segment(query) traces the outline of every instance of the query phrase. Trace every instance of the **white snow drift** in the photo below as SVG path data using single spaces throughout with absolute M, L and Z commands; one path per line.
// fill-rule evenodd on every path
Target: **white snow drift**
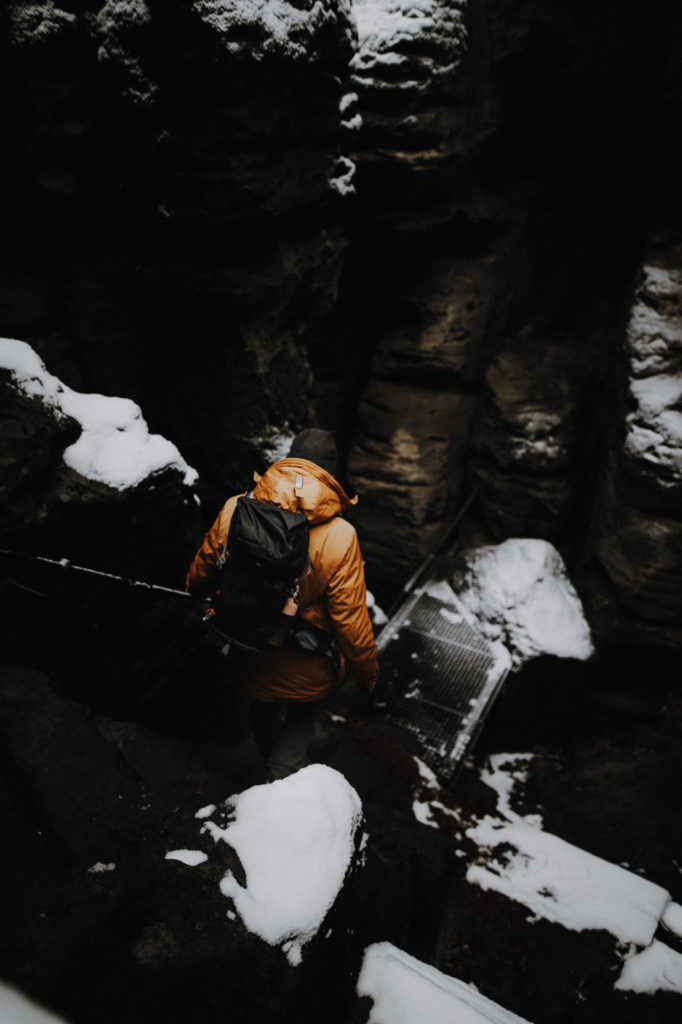
M 59 417 L 71 417 L 80 423 L 82 430 L 80 437 L 64 451 L 64 462 L 84 477 L 104 484 L 116 490 L 124 490 L 138 484 L 150 475 L 171 468 L 180 472 L 186 485 L 193 485 L 199 476 L 184 460 L 175 445 L 162 436 L 150 434 L 139 406 L 129 399 L 76 392 L 49 373 L 41 359 L 27 343 L 11 339 L 0 339 L 0 366 L 9 370 L 14 384 L 26 395 L 38 398 Z

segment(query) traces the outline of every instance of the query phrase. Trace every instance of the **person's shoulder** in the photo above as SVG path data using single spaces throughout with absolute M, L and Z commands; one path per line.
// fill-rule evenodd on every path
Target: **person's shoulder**
M 229 524 L 234 513 L 238 501 L 243 495 L 238 494 L 230 497 L 226 500 L 221 509 L 218 516 L 218 522 L 224 527 Z
M 346 519 L 340 516 L 336 516 L 332 521 L 334 524 L 334 529 L 339 537 L 340 538 L 344 538 L 350 544 L 356 536 L 356 531 L 354 526 Z
M 341 556 L 345 555 L 348 551 L 356 542 L 356 531 L 354 526 L 345 519 L 339 516 L 335 516 L 318 527 L 313 527 L 312 530 L 320 529 L 324 532 L 325 538 L 325 546 L 331 545 L 335 551 Z

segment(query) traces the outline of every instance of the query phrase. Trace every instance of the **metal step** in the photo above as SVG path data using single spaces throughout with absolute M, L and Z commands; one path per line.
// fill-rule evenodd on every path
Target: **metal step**
M 499 658 L 478 629 L 464 618 L 456 606 L 420 590 L 410 595 L 383 629 L 377 643 L 389 717 L 397 725 L 409 733 L 425 762 L 446 781 L 452 781 L 475 740 L 508 672 L 509 663 Z

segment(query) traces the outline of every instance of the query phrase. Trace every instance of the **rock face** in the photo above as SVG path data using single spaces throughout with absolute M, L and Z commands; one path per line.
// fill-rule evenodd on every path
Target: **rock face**
M 627 484 L 612 425 L 623 417 L 625 308 L 632 278 L 655 222 L 675 222 L 679 165 L 667 141 L 680 109 L 674 74 L 680 43 L 666 0 L 620 12 L 568 3 L 448 0 L 267 3 L 93 0 L 76 5 L 12 0 L 5 11 L 0 51 L 7 114 L 0 125 L 5 150 L 14 156 L 0 168 L 4 205 L 0 332 L 29 341 L 67 386 L 132 399 L 143 408 L 152 430 L 174 441 L 198 471 L 206 526 L 228 493 L 243 489 L 255 468 L 284 453 L 293 430 L 313 423 L 335 430 L 361 501 L 356 514 L 371 583 L 393 589 L 418 565 L 466 497 L 478 490 L 472 514 L 486 541 L 520 535 L 549 538 L 588 581 L 598 533 L 598 562 L 608 577 L 624 575 L 611 548 L 645 549 L 594 524 L 627 485 L 627 505 L 654 517 L 642 530 L 675 542 L 680 490 L 675 481 L 674 372 L 654 367 L 660 342 L 638 356 L 627 442 Z M 663 281 L 646 285 L 649 304 L 671 288 Z M 652 459 L 654 434 L 666 449 Z M 600 487 L 609 457 L 609 490 Z
M 139 401 L 156 429 L 179 444 L 201 471 L 202 489 L 213 509 L 262 462 L 260 439 L 268 427 L 300 422 L 305 415 L 311 376 L 306 347 L 333 304 L 343 249 L 336 209 L 352 170 L 341 154 L 342 81 L 356 35 L 347 2 L 234 4 L 217 0 L 157 5 L 119 0 L 79 5 L 78 11 L 17 0 L 8 6 L 2 54 L 10 116 L 3 123 L 3 144 L 15 157 L 3 166 L 3 192 L 13 196 L 13 209 L 5 209 L 5 233 L 13 239 L 11 255 L 5 251 L 0 321 L 7 334 L 33 342 L 58 376 L 81 390 L 123 395 Z
M 565 536 L 572 489 L 572 470 L 580 427 L 579 413 L 588 370 L 569 344 L 543 344 L 541 339 L 522 339 L 507 346 L 491 363 L 486 373 L 484 394 L 470 449 L 470 470 L 472 482 L 480 487 L 479 500 L 488 525 L 496 536 L 504 537 L 514 530 L 536 536 L 557 539 Z
M 479 118 L 487 101 L 476 96 L 470 117 L 461 118 L 462 97 L 470 80 L 473 55 L 467 4 L 458 2 L 440 4 L 425 0 L 417 5 L 370 2 L 356 4 L 360 46 L 351 64 L 359 122 L 357 136 L 358 188 L 364 214 L 373 224 L 371 260 L 380 261 L 377 306 L 370 377 L 359 406 L 356 436 L 349 464 L 351 479 L 365 499 L 358 512 L 370 564 L 382 583 L 402 579 L 425 556 L 443 529 L 460 487 L 463 461 L 475 408 L 475 394 L 492 341 L 510 308 L 509 234 L 499 245 L 491 243 L 492 210 L 484 227 L 472 226 L 481 215 L 480 196 L 473 196 L 467 184 L 486 130 L 485 117 Z
M 667 203 L 673 180 L 669 156 L 661 152 L 660 172 L 647 172 L 654 158 L 644 136 L 651 106 L 661 126 L 678 103 L 660 68 L 653 69 L 657 99 L 648 104 L 623 54 L 648 62 L 653 47 L 674 67 L 676 42 L 666 13 L 645 42 L 629 19 L 608 19 L 605 11 L 562 4 L 551 15 L 538 4 L 483 3 L 393 4 L 378 2 L 357 4 L 359 49 L 351 64 L 356 95 L 356 183 L 361 224 L 350 223 L 350 244 L 340 297 L 372 280 L 372 297 L 363 307 L 369 381 L 360 399 L 349 471 L 365 500 L 358 510 L 370 568 L 384 582 L 404 577 L 408 561 L 414 569 L 465 497 L 477 488 L 476 517 L 493 540 L 518 535 L 545 537 L 560 545 L 575 563 L 591 554 L 592 493 L 602 473 L 611 417 L 617 414 L 624 299 L 654 217 L 649 181 L 659 173 L 660 200 Z M 412 461 L 397 453 L 396 439 L 404 427 L 419 446 L 428 487 L 415 488 Z M 432 432 L 432 419 L 418 415 L 427 391 L 435 409 L 457 405 L 449 430 Z M 414 409 L 394 400 L 396 383 L 415 389 Z M 633 136 L 642 161 L 639 171 L 621 157 Z M 585 35 L 600 39 L 598 56 L 584 46 Z M 388 558 L 386 537 L 395 538 L 395 553 Z
M 410 384 L 373 380 L 365 392 L 359 414 L 361 437 L 354 450 L 350 465 L 353 483 L 363 495 L 363 503 L 358 516 L 365 541 L 363 546 L 376 565 L 375 572 L 379 582 L 405 579 L 442 533 L 447 503 L 458 483 L 461 461 L 474 404 L 471 396 L 416 387 Z M 428 451 L 424 451 L 424 439 L 428 437 Z M 383 573 L 377 568 L 383 564 Z
M 616 434 L 608 454 L 607 473 L 601 500 L 594 554 L 606 577 L 596 589 L 597 612 L 603 633 L 615 642 L 622 642 L 633 628 L 648 641 L 678 647 L 682 640 L 682 417 L 682 272 L 680 245 L 660 238 L 640 272 L 627 329 L 627 376 L 622 427 Z

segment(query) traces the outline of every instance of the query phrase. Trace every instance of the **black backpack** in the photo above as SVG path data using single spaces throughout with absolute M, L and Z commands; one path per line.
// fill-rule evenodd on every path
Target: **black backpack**
M 281 509 L 249 497 L 239 497 L 233 514 L 224 552 L 218 564 L 222 571 L 213 604 L 214 612 L 212 623 L 232 644 L 248 649 L 263 650 L 286 618 L 281 612 L 287 597 L 296 594 L 299 581 L 308 564 L 309 524 L 305 514 Z

